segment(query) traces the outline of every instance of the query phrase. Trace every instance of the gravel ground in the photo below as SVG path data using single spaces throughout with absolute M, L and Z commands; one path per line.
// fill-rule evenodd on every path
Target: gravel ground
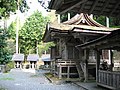
M 84 89 L 73 84 L 63 84 L 59 85 L 53 84 L 48 81 L 44 75 L 44 73 L 47 71 L 42 70 L 38 70 L 40 71 L 36 73 L 24 72 L 22 70 L 18 69 L 13 69 L 11 72 L 3 74 L 2 72 L 0 75 L 0 87 L 4 87 L 5 89 L 6 90 L 84 90 Z

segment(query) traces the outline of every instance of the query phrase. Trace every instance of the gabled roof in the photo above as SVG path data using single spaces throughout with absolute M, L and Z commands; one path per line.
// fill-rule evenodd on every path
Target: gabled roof
M 72 32 L 76 32 L 80 33 L 80 32 L 84 33 L 88 33 L 101 34 L 108 34 L 112 31 L 117 29 L 113 28 L 108 28 L 98 23 L 94 20 L 87 14 L 80 13 L 82 14 L 78 14 L 74 16 L 74 17 L 67 21 L 59 24 L 57 23 L 53 23 L 48 25 L 50 26 L 46 29 L 43 39 L 44 41 L 48 40 L 48 41 L 50 40 L 50 36 L 47 36 L 52 32 L 60 32 L 65 33 Z
M 74 17 L 67 21 L 63 22 L 64 24 L 73 25 L 84 25 L 98 27 L 106 27 L 100 24 L 94 20 L 87 14 L 80 13 L 82 14 L 76 14 Z
M 13 61 L 24 61 L 24 54 L 14 54 L 12 58 Z
M 70 11 L 74 12 L 79 13 L 84 13 L 100 15 L 109 16 L 119 17 L 120 15 L 120 10 L 119 12 L 120 8 L 120 0 L 51 0 L 49 4 L 49 8 L 52 9 L 56 10 L 58 14 L 59 13 L 61 14 L 67 12 L 72 12 Z
M 27 57 L 27 61 L 38 61 L 39 59 L 39 55 L 37 54 L 29 54 Z
M 74 31 L 75 28 L 79 29 L 77 28 L 79 28 L 83 30 L 83 29 L 88 30 L 94 30 L 98 31 L 96 30 L 101 31 L 111 31 L 116 29 L 114 28 L 108 28 L 100 24 L 94 20 L 87 14 L 80 13 L 82 14 L 77 14 L 72 18 L 69 20 L 59 24 L 55 23 L 50 24 L 50 28 L 52 28 L 60 30 L 70 30 Z

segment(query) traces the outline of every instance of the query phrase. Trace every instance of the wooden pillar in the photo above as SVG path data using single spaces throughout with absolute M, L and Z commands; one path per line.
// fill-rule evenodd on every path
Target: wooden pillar
M 22 70 L 22 60 L 20 63 L 20 67 Z
M 14 68 L 16 68 L 16 64 L 17 65 L 15 61 L 14 62 Z
M 99 78 L 99 71 L 100 59 L 100 51 L 96 49 L 95 51 L 96 63 L 96 82 L 98 82 Z
M 85 78 L 84 82 L 87 82 L 88 80 L 88 65 L 89 53 L 89 49 L 85 49 L 84 52 L 85 61 L 84 68 L 84 76 Z
M 62 77 L 62 74 L 61 76 L 62 72 L 62 68 L 63 67 L 59 66 L 59 79 L 63 78 Z
M 69 80 L 70 76 L 70 66 L 68 66 L 67 71 L 67 77 Z
M 79 52 L 80 60 L 78 61 L 76 61 L 76 66 L 79 76 L 80 80 L 82 80 L 84 76 L 83 74 L 84 72 L 83 68 L 84 70 L 83 65 L 83 61 L 82 63 L 83 59 L 83 50 L 80 48 L 78 48 Z
M 114 67 L 113 62 L 113 54 L 112 50 L 109 50 L 109 55 L 110 67 L 110 71 L 113 71 L 113 65 Z
M 17 60 L 17 69 L 19 66 L 19 62 Z
M 32 62 L 32 69 L 34 69 L 34 62 Z

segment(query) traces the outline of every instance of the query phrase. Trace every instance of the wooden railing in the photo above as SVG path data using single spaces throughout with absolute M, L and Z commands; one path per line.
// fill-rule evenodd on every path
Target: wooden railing
M 120 88 L 120 72 L 111 71 L 107 71 L 99 70 L 98 74 L 99 72 L 98 77 L 98 82 L 97 80 L 98 85 L 104 86 L 104 87 L 112 89 L 116 89 Z

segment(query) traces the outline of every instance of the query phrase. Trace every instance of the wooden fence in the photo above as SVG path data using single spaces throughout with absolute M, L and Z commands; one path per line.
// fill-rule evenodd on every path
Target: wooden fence
M 98 79 L 97 84 L 104 87 L 112 89 L 118 89 L 119 87 L 119 90 L 120 90 L 120 72 L 111 71 L 107 71 L 99 70 L 98 74 L 99 73 L 98 75 Z

